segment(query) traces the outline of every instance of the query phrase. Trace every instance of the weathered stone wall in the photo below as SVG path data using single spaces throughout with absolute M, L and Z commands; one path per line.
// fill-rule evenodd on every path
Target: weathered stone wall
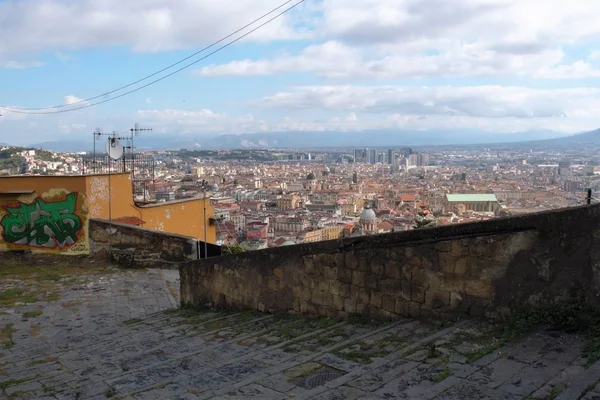
M 198 242 L 196 238 L 176 235 L 119 223 L 112 223 L 112 228 L 108 221 L 97 219 L 90 219 L 89 230 L 90 256 L 109 258 L 109 233 L 112 252 L 112 258 L 120 265 L 132 268 L 177 268 L 178 262 L 198 259 Z
M 271 249 L 190 262 L 180 265 L 182 305 L 212 305 L 337 316 L 357 313 L 383 318 L 431 314 L 485 316 L 509 312 L 516 307 L 545 305 L 568 297 L 584 298 L 595 306 L 600 306 L 600 206 L 594 205 L 509 218 L 373 236 Z

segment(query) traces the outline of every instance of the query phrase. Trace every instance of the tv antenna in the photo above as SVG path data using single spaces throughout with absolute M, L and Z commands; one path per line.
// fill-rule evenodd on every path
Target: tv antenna
M 98 141 L 103 134 L 101 129 L 100 128 L 96 128 L 94 132 L 92 132 L 93 136 L 93 169 L 94 175 L 96 172 L 96 162 L 97 164 L 96 157 L 96 141 Z
M 138 123 L 135 123 L 133 128 L 130 129 L 131 135 L 131 151 L 132 157 L 133 159 L 134 149 L 134 137 L 140 136 L 141 132 L 147 131 L 151 131 L 154 129 L 150 128 L 140 128 Z

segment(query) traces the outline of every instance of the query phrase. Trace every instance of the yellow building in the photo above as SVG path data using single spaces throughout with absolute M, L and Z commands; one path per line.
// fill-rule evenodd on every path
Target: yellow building
M 136 225 L 149 229 L 198 238 L 204 242 L 206 228 L 206 242 L 216 243 L 216 226 L 210 222 L 214 214 L 214 210 L 208 199 L 189 199 L 151 205 L 137 206 L 133 200 L 131 175 L 128 173 L 71 176 L 18 176 L 0 177 L 0 250 L 29 250 L 34 251 L 73 254 L 89 254 L 88 231 L 88 222 L 89 218 L 110 219 L 116 222 L 134 220 Z
M 331 240 L 335 240 L 339 238 L 342 234 L 344 227 L 345 226 L 340 225 L 336 226 L 332 226 L 306 232 L 304 238 L 304 242 L 315 242 Z
M 294 194 L 290 195 L 286 195 L 276 199 L 276 204 L 278 209 L 283 210 L 293 210 L 298 208 L 301 198 L 297 195 Z

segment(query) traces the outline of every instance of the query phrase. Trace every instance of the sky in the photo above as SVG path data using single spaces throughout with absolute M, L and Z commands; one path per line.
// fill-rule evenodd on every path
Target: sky
M 0 106 L 21 110 L 62 105 L 63 114 L 37 115 L 0 110 L 0 143 L 23 144 L 62 140 L 91 140 L 93 130 L 127 132 L 135 122 L 152 129 L 154 134 L 214 135 L 232 133 L 321 131 L 325 133 L 388 130 L 440 131 L 446 128 L 508 133 L 541 129 L 572 133 L 600 128 L 600 2 L 585 0 L 315 0 L 309 0 L 236 43 L 173 76 L 122 98 L 113 98 L 121 92 L 95 99 L 106 103 L 74 111 L 75 107 L 94 104 L 82 101 L 123 86 L 162 69 L 228 35 L 281 4 L 286 0 L 0 0 Z M 208 51 L 188 60 L 201 58 Z

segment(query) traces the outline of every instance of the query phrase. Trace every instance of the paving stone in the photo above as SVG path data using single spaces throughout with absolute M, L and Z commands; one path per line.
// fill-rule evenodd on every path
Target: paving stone
M 415 368 L 390 381 L 372 393 L 382 397 L 391 399 L 418 398 L 431 398 L 440 393 L 455 385 L 460 379 L 450 376 L 440 382 L 435 381 L 441 372 L 437 367 L 425 364 L 420 364 Z
M 273 390 L 257 384 L 250 384 L 239 389 L 235 391 L 228 392 L 223 396 L 225 399 L 236 400 L 254 399 L 267 400 L 276 400 L 283 399 L 284 395 Z
M 234 382 L 230 379 L 225 377 L 214 371 L 200 372 L 199 370 L 198 373 L 191 376 L 192 377 L 185 378 L 185 382 L 186 386 L 195 391 L 199 393 L 212 392 L 220 390 L 230 385 Z
M 451 350 L 454 328 L 435 332 L 418 321 L 408 320 L 382 327 L 339 323 L 335 325 L 353 336 L 349 339 L 323 340 L 311 332 L 292 340 L 264 331 L 279 318 L 269 315 L 264 321 L 246 322 L 240 335 L 235 327 L 223 327 L 241 313 L 199 312 L 191 319 L 178 313 L 162 312 L 177 304 L 165 282 L 170 281 L 175 292 L 179 290 L 178 272 L 155 270 L 117 271 L 111 276 L 90 276 L 88 283 L 64 287 L 59 301 L 34 304 L 43 310 L 43 317 L 22 322 L 21 311 L 0 308 L 0 325 L 15 322 L 15 347 L 0 350 L 0 382 L 36 376 L 35 380 L 11 386 L 0 396 L 26 389 L 34 399 L 52 396 L 57 399 L 104 399 L 108 393 L 138 399 L 305 399 L 427 399 L 433 397 L 455 399 L 505 399 L 520 398 L 529 393 L 547 395 L 585 376 L 583 349 L 586 342 L 583 337 L 554 332 L 540 331 L 493 352 L 470 364 Z M 408 346 L 398 349 L 381 345 L 380 350 L 391 353 L 384 357 L 375 357 L 366 365 L 344 358 L 335 346 L 341 343 L 346 347 L 359 340 L 372 346 L 389 337 L 406 338 Z M 312 375 L 311 367 L 335 370 L 340 376 L 311 389 L 302 386 L 302 379 Z M 456 331 L 476 333 L 485 323 L 466 321 L 456 325 Z M 442 355 L 435 360 L 441 365 L 433 365 L 428 350 L 420 351 L 430 342 L 435 342 Z M 588 400 L 593 399 L 599 391 L 593 390 L 586 394 Z M 37 336 L 29 335 L 35 324 L 39 324 Z M 209 329 L 218 318 L 220 329 Z M 262 340 L 270 335 L 274 339 L 271 344 Z M 301 347 L 297 352 L 290 351 L 295 343 Z M 302 343 L 313 343 L 312 347 L 302 347 Z
M 490 388 L 497 388 L 516 374 L 520 372 L 528 364 L 506 359 L 499 359 L 482 368 L 467 378 L 468 381 L 483 386 Z
M 563 370 L 543 386 L 531 395 L 532 398 L 537 399 L 545 399 L 550 397 L 552 393 L 562 392 L 575 378 L 586 371 L 585 367 L 579 366 L 569 366 Z
M 335 389 L 329 390 L 313 397 L 313 400 L 355 400 L 365 395 L 364 392 L 355 388 L 347 386 L 341 386 Z
M 30 381 L 32 382 L 28 382 L 12 386 L 9 387 L 5 389 L 6 394 L 10 396 L 11 395 L 17 392 L 23 392 L 25 393 L 37 390 L 43 389 L 43 387 L 41 383 L 34 381 Z
M 532 366 L 528 366 L 520 370 L 518 374 L 500 386 L 499 389 L 509 393 L 524 395 L 528 395 L 533 393 L 542 387 L 565 368 L 565 365 L 550 363 L 552 364 L 545 364 L 540 362 Z
M 407 372 L 411 371 L 417 367 L 419 363 L 411 361 L 401 360 L 397 360 L 389 363 L 359 377 L 348 383 L 350 386 L 370 392 L 370 391 L 374 391 L 393 379 L 404 376 Z
M 513 400 L 522 399 L 523 396 L 516 395 L 483 387 L 465 382 L 461 382 L 448 390 L 434 397 L 435 400 Z

